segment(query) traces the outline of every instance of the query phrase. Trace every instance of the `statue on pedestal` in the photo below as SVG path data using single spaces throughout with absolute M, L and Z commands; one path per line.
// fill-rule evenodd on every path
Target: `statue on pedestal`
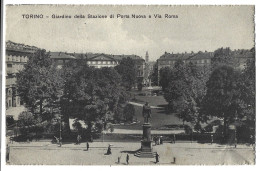
M 148 103 L 147 101 L 143 107 L 143 111 L 142 111 L 144 119 L 144 124 L 142 125 L 143 129 L 143 136 L 141 142 L 141 148 L 135 155 L 135 156 L 143 158 L 153 158 L 154 156 L 154 154 L 152 148 L 151 130 L 151 124 L 149 122 L 149 118 L 151 118 L 151 108 Z
M 148 102 L 147 101 L 143 107 L 143 113 L 142 111 L 144 119 L 144 123 L 149 123 L 149 118 L 151 118 L 151 108 Z

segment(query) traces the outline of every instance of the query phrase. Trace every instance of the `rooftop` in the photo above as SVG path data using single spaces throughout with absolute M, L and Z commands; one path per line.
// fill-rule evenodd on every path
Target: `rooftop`
M 75 57 L 69 54 L 62 52 L 50 52 L 50 58 L 55 59 L 77 59 Z

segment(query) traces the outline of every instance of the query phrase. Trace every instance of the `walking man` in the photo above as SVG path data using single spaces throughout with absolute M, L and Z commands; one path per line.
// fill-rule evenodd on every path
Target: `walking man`
M 159 155 L 156 151 L 156 163 L 160 162 L 159 161 Z
M 129 155 L 127 153 L 126 160 L 127 166 L 129 163 Z
M 87 141 L 86 147 L 87 145 L 87 152 L 89 148 L 89 143 Z

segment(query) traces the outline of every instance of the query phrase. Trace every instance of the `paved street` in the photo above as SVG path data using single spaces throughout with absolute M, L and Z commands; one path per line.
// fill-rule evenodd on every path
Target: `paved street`
M 14 143 L 11 145 L 10 160 L 9 164 L 15 165 L 42 164 L 53 165 L 57 164 L 64 165 L 119 165 L 117 161 L 119 156 L 121 158 L 120 165 L 125 165 L 126 165 L 126 154 L 128 153 L 130 157 L 130 165 L 154 165 L 155 159 L 151 158 L 139 158 L 134 156 L 135 150 L 141 147 L 139 142 L 129 143 L 118 142 L 112 143 L 112 155 L 105 155 L 109 142 L 98 142 L 90 143 L 90 147 L 89 151 L 86 151 L 86 144 L 82 143 L 81 145 L 69 144 L 64 144 L 61 148 L 54 144 L 48 142 Z M 205 165 L 227 164 L 231 165 L 236 164 L 254 164 L 254 157 L 255 159 L 253 148 L 245 145 L 240 145 L 235 149 L 234 147 L 215 144 L 206 144 L 192 143 L 186 142 L 188 143 L 175 143 L 177 144 L 165 143 L 162 145 L 153 146 L 153 150 L 158 152 L 160 156 L 160 162 L 155 165 L 174 165 L 173 158 L 176 157 L 176 165 L 188 165 L 194 164 Z

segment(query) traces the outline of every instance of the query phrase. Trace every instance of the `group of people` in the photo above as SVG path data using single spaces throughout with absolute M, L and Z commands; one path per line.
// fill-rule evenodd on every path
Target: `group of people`
M 163 140 L 161 136 L 155 136 L 153 139 L 155 143 L 155 145 L 158 145 L 163 144 Z

